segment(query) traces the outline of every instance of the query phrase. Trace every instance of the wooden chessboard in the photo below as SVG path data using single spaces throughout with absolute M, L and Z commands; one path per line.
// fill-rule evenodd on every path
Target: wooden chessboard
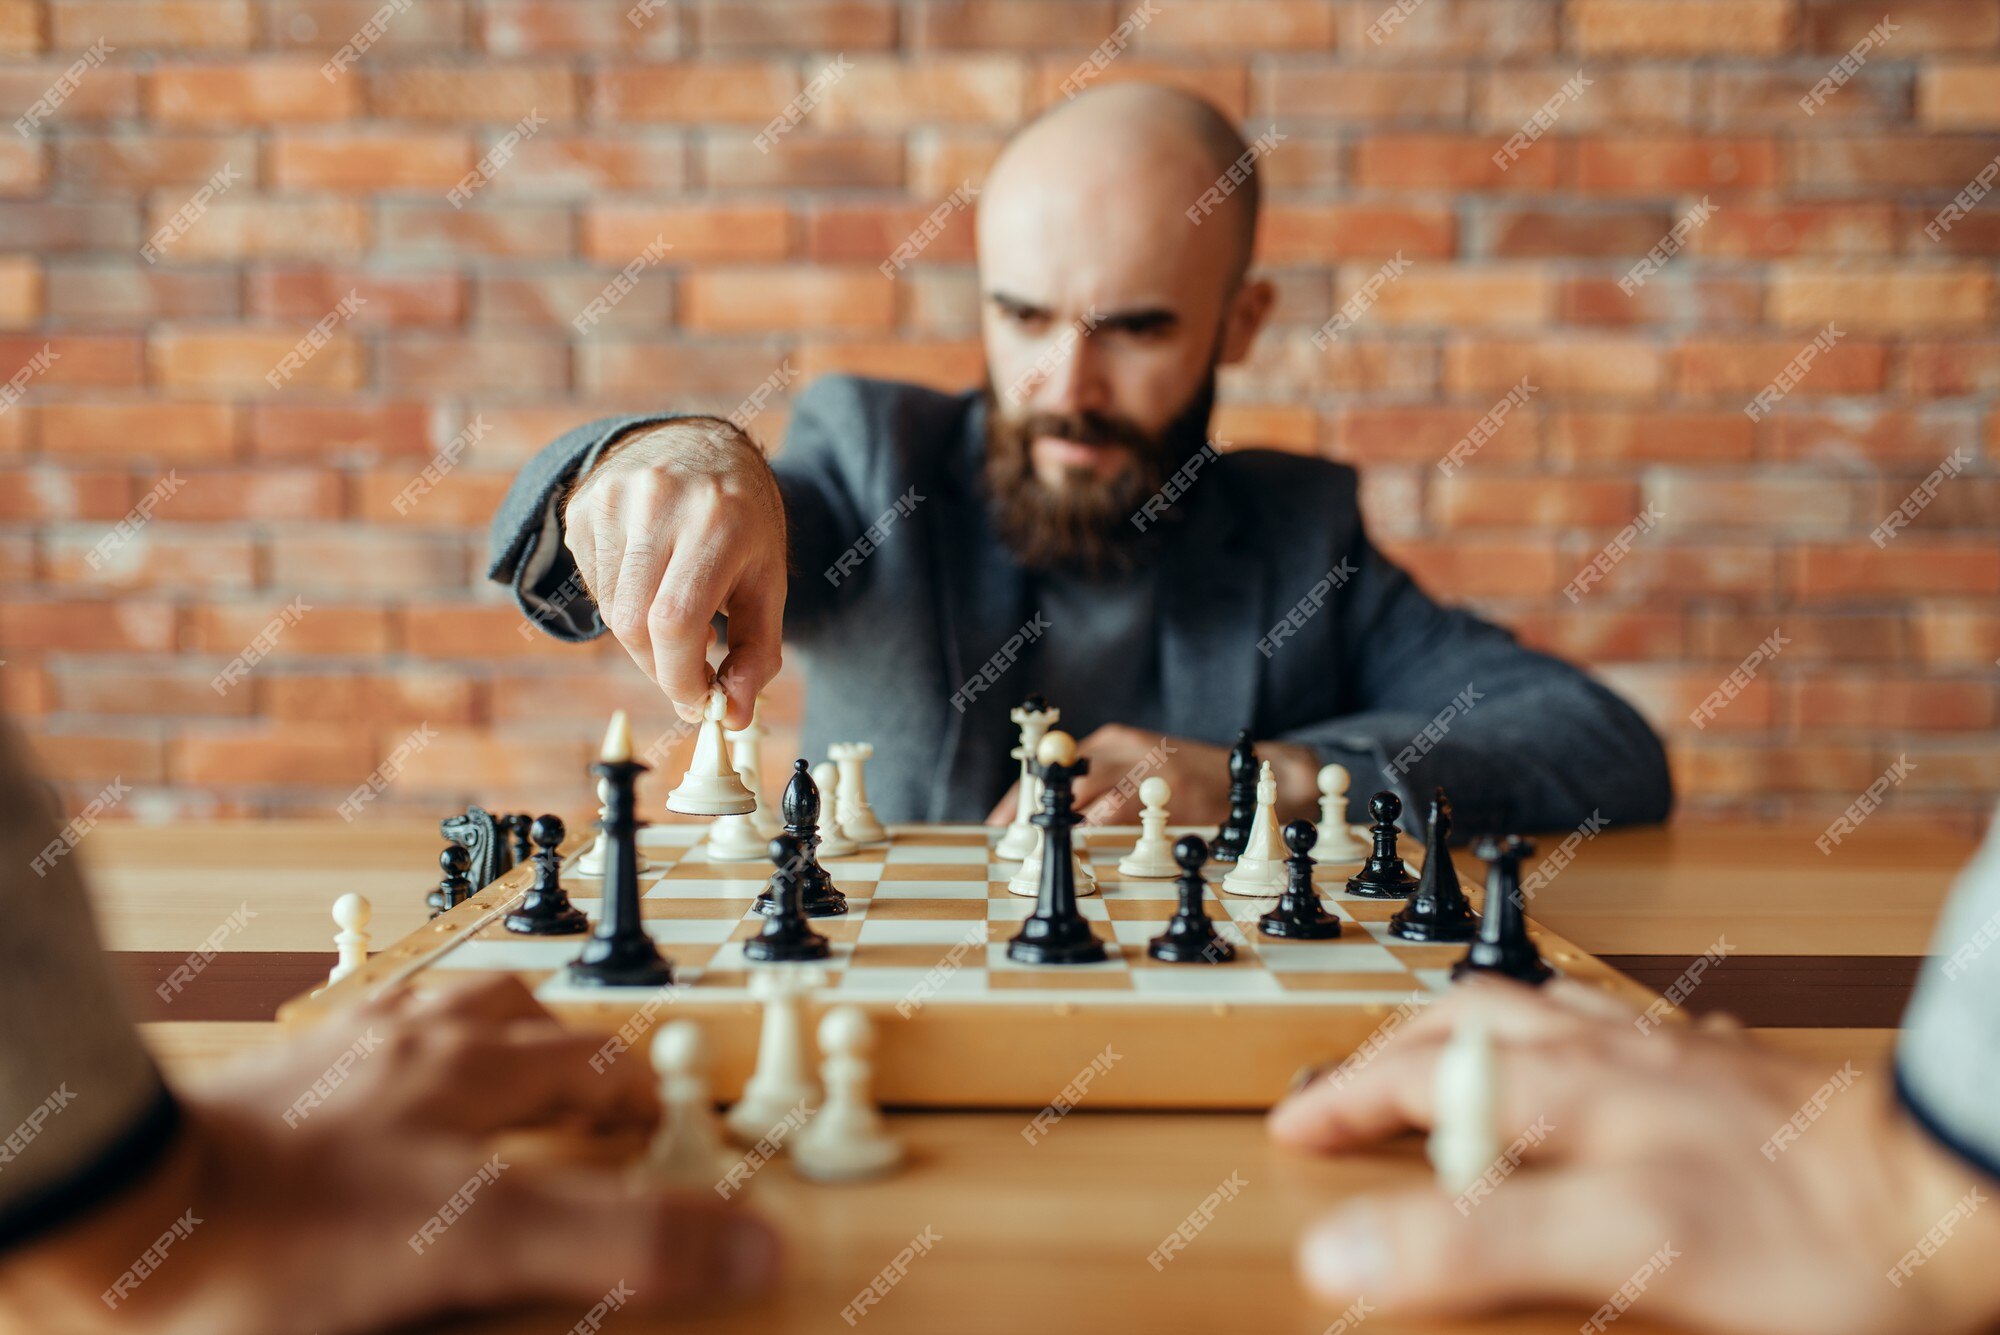
M 1343 936 L 1328 942 L 1285 942 L 1260 935 L 1255 919 L 1275 901 L 1212 894 L 1209 911 L 1239 953 L 1224 964 L 1170 965 L 1149 958 L 1144 947 L 1175 910 L 1175 882 L 1121 879 L 1115 865 L 1136 837 L 1132 827 L 1093 827 L 1088 851 L 1101 891 L 1080 904 L 1113 955 L 1105 964 L 1031 969 L 1006 959 L 1005 944 L 1035 902 L 1006 888 L 1017 863 L 995 859 L 996 830 L 943 824 L 892 828 L 890 843 L 825 863 L 850 905 L 846 916 L 814 920 L 832 948 L 815 1002 L 859 1004 L 878 1021 L 877 1092 L 884 1103 L 902 1106 L 1044 1108 L 1081 1083 L 1089 1107 L 1251 1109 L 1271 1105 L 1302 1066 L 1342 1059 L 1443 988 L 1464 946 L 1412 945 L 1386 933 L 1399 903 L 1350 897 L 1341 887 L 1354 864 L 1325 863 L 1315 870 L 1324 901 L 1343 921 Z M 749 964 L 741 946 L 763 923 L 750 905 L 769 872 L 768 864 L 709 861 L 699 825 L 658 825 L 641 830 L 643 918 L 678 975 L 671 990 L 579 987 L 562 977 L 584 938 L 510 935 L 500 920 L 526 887 L 532 869 L 517 868 L 333 986 L 286 1003 L 278 1018 L 301 1023 L 396 976 L 424 984 L 470 970 L 515 972 L 559 1017 L 624 1041 L 604 1050 L 615 1059 L 643 1060 L 652 1024 L 679 1017 L 698 1018 L 709 1035 L 718 1095 L 733 1098 L 754 1066 L 761 1007 L 748 990 L 752 970 L 803 966 Z M 1653 994 L 1531 921 L 1529 930 L 1548 962 L 1565 974 L 1647 1004 Z M 564 882 L 575 904 L 596 920 L 601 883 L 574 870 L 590 834 L 566 844 Z M 1421 849 L 1405 841 L 1409 864 L 1420 866 Z

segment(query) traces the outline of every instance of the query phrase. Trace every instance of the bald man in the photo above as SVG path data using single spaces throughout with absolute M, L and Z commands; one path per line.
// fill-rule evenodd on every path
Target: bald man
M 1179 91 L 1132 83 L 1083 94 L 1027 125 L 1005 147 L 980 194 L 976 229 L 987 384 L 955 396 L 901 383 L 828 376 L 803 392 L 773 464 L 740 428 L 716 417 L 668 413 L 595 421 L 556 440 L 522 472 L 495 521 L 492 579 L 511 584 L 533 620 L 559 639 L 586 640 L 608 629 L 687 718 L 718 677 L 739 727 L 789 644 L 807 663 L 806 751 L 850 738 L 873 741 L 872 802 L 887 820 L 1004 820 L 1013 810 L 1010 707 L 1032 691 L 1046 695 L 1096 764 L 1077 796 L 1110 818 L 1149 773 L 1169 778 L 1177 820 L 1211 822 L 1226 813 L 1226 744 L 1246 729 L 1278 772 L 1284 815 L 1311 813 L 1316 769 L 1333 760 L 1355 771 L 1350 818 L 1382 786 L 1419 800 L 1440 784 L 1453 795 L 1459 833 L 1661 820 L 1672 800 L 1662 749 L 1642 719 L 1603 687 L 1475 617 L 1437 605 L 1369 543 L 1356 506 L 1356 474 L 1346 466 L 1207 439 L 1219 367 L 1242 362 L 1274 305 L 1273 286 L 1250 271 L 1260 188 L 1243 137 L 1209 104 Z M 711 669 L 717 626 L 726 626 L 726 655 Z

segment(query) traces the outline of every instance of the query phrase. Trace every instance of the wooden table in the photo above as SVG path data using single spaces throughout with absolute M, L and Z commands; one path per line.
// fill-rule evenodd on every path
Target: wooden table
M 1305 1221 L 1352 1193 L 1421 1181 L 1425 1172 L 1414 1144 L 1365 1158 L 1322 1161 L 1270 1147 L 1254 1115 L 1093 1113 L 1079 1109 L 1034 1146 L 1020 1137 L 1021 1113 L 938 1113 L 895 1118 L 914 1153 L 911 1169 L 884 1183 L 837 1189 L 805 1186 L 776 1163 L 752 1183 L 751 1200 L 782 1224 L 794 1248 L 785 1290 L 766 1304 L 672 1330 L 925 1332 L 1212 1331 L 1323 1332 L 1336 1315 L 1306 1301 L 1291 1274 L 1292 1243 Z M 1731 953 L 1692 996 L 1691 1011 L 1725 1005 L 1749 1021 L 1762 1041 L 1827 1062 L 1882 1070 L 1899 1010 L 1954 872 L 1973 851 L 1964 837 L 1863 831 L 1827 858 L 1813 847 L 1817 829 L 1775 825 L 1605 832 L 1537 892 L 1530 911 L 1554 930 L 1657 987 L 1677 977 L 1691 959 L 1725 941 Z M 421 923 L 439 842 L 433 826 L 269 822 L 150 828 L 103 826 L 82 846 L 108 940 L 165 1066 L 183 1078 L 277 1036 L 270 1010 L 331 966 L 331 901 L 351 889 L 373 900 L 375 940 L 389 942 Z M 1233 1173 L 1246 1184 L 1186 1250 L 1156 1271 L 1147 1258 L 1196 1205 Z M 853 1328 L 841 1312 L 896 1253 L 928 1227 L 938 1242 Z M 438 1329 L 519 1332 L 568 1329 L 582 1313 L 545 1311 L 468 1319 Z M 241 920 L 194 982 L 165 1004 L 152 988 L 232 919 Z M 1574 1330 L 1580 1315 L 1529 1312 L 1478 1329 Z M 643 1319 L 620 1314 L 617 1329 L 648 1330 Z M 1368 1318 L 1381 1335 L 1414 1327 Z M 1646 1330 L 1636 1310 L 1619 1327 Z

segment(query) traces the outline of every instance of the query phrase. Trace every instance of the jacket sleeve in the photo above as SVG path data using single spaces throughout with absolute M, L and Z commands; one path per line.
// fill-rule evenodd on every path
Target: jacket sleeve
M 34 1238 L 97 1206 L 142 1175 L 172 1144 L 180 1112 L 129 1020 L 99 944 L 78 864 L 80 850 L 98 806 L 119 800 L 116 783 L 67 825 L 61 824 L 47 790 L 30 774 L 22 744 L 4 720 L 0 720 L 0 892 L 0 1017 L 0 1209 L 0 1250 Z
M 1440 606 L 1370 543 L 1358 522 L 1341 570 L 1350 573 L 1330 606 L 1337 609 L 1336 652 L 1351 682 L 1351 712 L 1291 730 L 1279 739 L 1310 744 L 1354 772 L 1349 818 L 1362 819 L 1377 776 L 1404 799 L 1407 819 L 1418 829 L 1432 788 L 1443 786 L 1453 805 L 1455 835 L 1658 822 L 1672 806 L 1672 788 L 1663 747 L 1647 723 L 1622 699 L 1572 665 L 1521 646 L 1510 633 L 1469 613 Z

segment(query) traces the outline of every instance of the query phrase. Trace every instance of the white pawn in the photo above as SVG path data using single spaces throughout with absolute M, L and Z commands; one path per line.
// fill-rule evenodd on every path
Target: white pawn
M 812 777 L 821 794 L 822 821 L 818 857 L 827 858 L 850 856 L 860 851 L 860 845 L 841 830 L 837 815 L 837 798 L 839 790 L 839 773 L 837 765 L 827 762 L 822 762 L 811 769 Z
M 1007 883 L 1010 893 L 1030 898 L 1038 896 L 1046 840 L 1045 831 L 1039 826 L 1034 826 L 1035 840 L 1030 852 Z M 1072 828 L 1072 854 L 1076 895 L 1080 897 L 1097 894 L 1097 881 L 1089 862 L 1081 825 Z
M 663 1117 L 646 1159 L 646 1173 L 659 1180 L 689 1186 L 711 1186 L 722 1169 L 725 1156 L 719 1123 L 714 1110 L 709 1075 L 709 1053 L 700 1027 L 693 1020 L 679 1020 L 660 1026 L 651 1045 L 651 1062 L 659 1078 Z
M 751 977 L 751 993 L 764 1003 L 756 1066 L 738 1102 L 724 1119 L 731 1134 L 744 1144 L 755 1144 L 776 1132 L 775 1139 L 782 1140 L 807 1114 L 819 1095 L 807 1062 L 802 1025 L 803 994 L 809 987 L 824 984 L 826 975 L 820 970 L 799 970 L 783 966 L 757 970 Z
M 348 892 L 337 899 L 332 908 L 332 917 L 341 930 L 334 937 L 339 960 L 328 976 L 329 985 L 360 969 L 367 961 L 370 938 L 366 929 L 372 918 L 372 906 L 365 897 Z
M 1368 840 L 1360 838 L 1346 819 L 1350 775 L 1346 768 L 1331 762 L 1318 771 L 1317 784 L 1320 793 L 1318 839 L 1311 853 L 1315 860 L 1324 863 L 1361 862 L 1369 856 L 1372 846 Z
M 826 1013 L 818 1031 L 826 1096 L 818 1114 L 795 1136 L 790 1146 L 794 1166 L 801 1175 L 818 1181 L 843 1181 L 875 1176 L 897 1165 L 903 1157 L 902 1145 L 890 1135 L 871 1097 L 873 1026 L 866 1014 L 854 1006 L 839 1006 Z
M 1454 1194 L 1463 1193 L 1501 1157 L 1497 1126 L 1497 1066 L 1492 1038 L 1485 1026 L 1476 1020 L 1461 1021 L 1441 1051 L 1434 1073 L 1434 1106 L 1438 1113 L 1426 1148 L 1441 1189 Z
M 730 745 L 732 762 L 745 786 L 749 789 L 757 804 L 749 818 L 765 845 L 781 831 L 781 822 L 764 796 L 761 765 L 761 741 L 769 735 L 760 720 L 765 697 L 758 695 L 754 701 L 751 721 L 743 730 L 725 732 Z M 765 856 L 765 850 L 760 848 L 758 856 Z
M 1167 808 L 1171 793 L 1167 780 L 1155 774 L 1141 782 L 1139 794 L 1142 803 L 1141 822 L 1142 832 L 1132 850 L 1117 866 L 1121 876 L 1137 879 L 1166 879 L 1178 876 L 1181 870 L 1173 858 L 1171 845 L 1166 835 L 1169 818 Z
M 1258 804 L 1245 847 L 1236 864 L 1223 878 L 1222 887 L 1226 892 L 1247 897 L 1275 897 L 1280 895 L 1285 885 L 1287 852 L 1280 839 L 1276 819 L 1276 780 L 1269 761 L 1262 764 L 1257 790 Z
M 756 807 L 756 799 L 742 781 L 729 757 L 722 722 L 728 703 L 719 685 L 712 687 L 706 699 L 691 761 L 681 783 L 667 796 L 667 810 L 683 814 L 714 816 L 751 813 Z
M 839 766 L 839 804 L 835 819 L 846 837 L 864 845 L 888 842 L 888 834 L 869 806 L 862 764 L 874 754 L 873 744 L 864 742 L 832 743 L 827 756 Z
M 1039 804 L 1040 786 L 1030 763 L 1035 756 L 1041 740 L 1060 718 L 1060 710 L 1052 707 L 1036 710 L 1025 704 L 1010 710 L 1010 717 L 1020 728 L 1020 745 L 1013 753 L 1021 762 L 1016 788 L 1017 800 L 1015 816 L 996 846 L 996 856 L 1002 859 L 1026 859 L 1036 847 L 1039 831 L 1030 821 Z

